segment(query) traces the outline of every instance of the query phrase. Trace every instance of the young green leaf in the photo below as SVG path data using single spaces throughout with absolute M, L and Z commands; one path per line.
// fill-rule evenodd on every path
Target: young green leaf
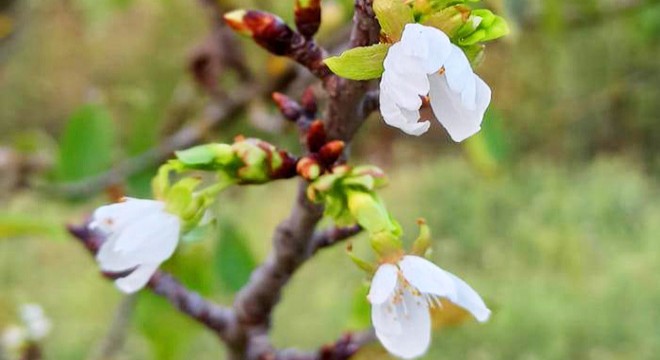
M 324 60 L 327 66 L 337 75 L 350 80 L 370 80 L 380 77 L 384 71 L 383 64 L 386 55 L 390 45 L 382 43 L 366 47 L 358 47 L 346 51 L 339 56 L 331 57 Z
M 213 263 L 217 275 L 221 281 L 224 289 L 231 292 L 237 291 L 247 282 L 252 271 L 256 266 L 256 262 L 248 244 L 248 240 L 236 225 L 228 221 L 224 221 L 219 224 L 218 229 L 218 242 L 216 246 Z
M 60 143 L 59 157 L 56 171 L 58 180 L 65 181 L 74 181 L 98 174 L 110 168 L 115 142 L 115 133 L 114 124 L 108 111 L 104 106 L 95 104 L 87 104 L 76 110 L 69 119 Z
M 395 42 L 399 40 L 406 24 L 414 22 L 414 16 L 412 8 L 400 0 L 374 0 L 373 5 L 373 9 L 380 24 L 382 31 L 390 41 Z

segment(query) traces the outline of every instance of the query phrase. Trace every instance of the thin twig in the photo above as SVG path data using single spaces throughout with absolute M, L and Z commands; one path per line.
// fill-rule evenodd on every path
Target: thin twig
M 207 106 L 201 119 L 186 126 L 165 140 L 156 147 L 148 150 L 141 154 L 121 162 L 108 172 L 76 182 L 60 184 L 48 187 L 44 190 L 68 198 L 77 198 L 91 195 L 113 185 L 120 184 L 126 178 L 163 161 L 170 157 L 174 152 L 197 144 L 212 131 L 222 125 L 226 125 L 237 119 L 237 114 L 256 96 L 266 96 L 288 83 L 296 73 L 291 69 L 286 71 L 274 81 L 264 86 L 254 85 L 247 85 L 234 91 L 231 97 L 228 97 Z
M 98 347 L 90 357 L 90 360 L 107 360 L 114 359 L 124 346 L 127 330 L 130 324 L 130 320 L 136 303 L 136 296 L 132 294 L 124 296 L 114 312 L 113 319 L 111 324 L 105 336 L 100 343 Z

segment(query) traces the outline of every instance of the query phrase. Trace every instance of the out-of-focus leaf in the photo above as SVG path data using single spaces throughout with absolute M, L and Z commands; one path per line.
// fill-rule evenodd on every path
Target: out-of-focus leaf
M 35 216 L 12 214 L 13 215 L 5 214 L 7 215 L 0 214 L 0 240 L 19 237 L 32 236 L 41 236 L 49 238 L 63 238 L 64 235 L 61 224 L 52 222 L 44 221 L 44 219 L 33 217 Z
M 510 152 L 510 146 L 508 142 L 504 131 L 502 127 L 502 119 L 496 111 L 489 109 L 486 113 L 482 126 L 482 130 L 476 135 L 466 141 L 465 146 L 466 154 L 473 165 L 483 173 L 487 175 L 492 175 L 499 171 L 499 168 L 509 160 Z
M 61 181 L 74 181 L 98 174 L 109 168 L 112 161 L 113 149 L 115 142 L 115 130 L 110 114 L 104 106 L 96 104 L 87 104 L 76 110 L 70 118 L 61 139 L 57 172 L 57 178 Z
M 368 328 L 371 323 L 371 309 L 367 299 L 369 288 L 366 283 L 356 289 L 352 299 L 351 312 L 347 324 L 347 328 L 350 330 L 362 330 Z
M 253 254 L 248 245 L 247 239 L 236 225 L 227 221 L 222 221 L 218 227 L 218 241 L 216 245 L 214 260 L 214 268 L 221 282 L 223 288 L 228 291 L 234 292 L 239 290 L 247 281 L 252 271 L 256 266 L 256 262 Z
M 213 244 L 209 242 L 198 241 L 194 243 L 181 243 L 173 257 L 163 265 L 163 269 L 173 274 L 187 287 L 203 295 L 208 295 L 212 293 L 214 283 L 213 280 L 213 269 L 209 265 L 212 261 L 213 254 L 211 249 Z
M 174 309 L 168 301 L 149 292 L 144 291 L 139 294 L 134 320 L 137 327 L 148 341 L 153 353 L 153 358 L 161 360 L 170 360 L 179 359 L 185 348 L 199 331 L 200 327 L 184 315 Z

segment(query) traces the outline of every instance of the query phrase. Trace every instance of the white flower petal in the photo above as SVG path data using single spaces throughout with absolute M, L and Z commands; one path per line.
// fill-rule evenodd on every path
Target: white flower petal
M 399 267 L 405 279 L 414 287 L 424 294 L 430 294 L 447 298 L 453 300 L 456 296 L 456 292 L 455 283 L 448 273 L 436 265 L 422 257 L 407 255 L 399 262 Z
M 141 264 L 156 263 L 161 263 L 172 255 L 178 243 L 180 228 L 180 221 L 178 217 L 164 211 L 164 203 L 145 200 L 130 200 L 122 203 L 113 205 L 110 216 L 112 231 L 106 233 L 107 238 L 98 251 L 96 258 L 102 270 L 106 271 L 115 272 L 130 270 Z
M 398 271 L 397 267 L 391 264 L 382 264 L 377 270 L 372 280 L 370 290 L 367 296 L 368 299 L 371 304 L 383 304 L 392 294 L 397 284 L 398 278 Z
M 430 121 L 422 121 L 424 122 L 412 123 L 414 124 L 407 123 L 403 125 L 400 129 L 408 135 L 419 136 L 427 132 L 430 127 Z
M 125 256 L 127 255 L 114 250 L 116 239 L 112 238 L 108 238 L 101 246 L 96 255 L 96 259 L 99 264 L 99 267 L 104 271 L 115 272 L 119 272 L 131 269 L 139 265 L 139 257 L 135 256 Z
M 455 92 L 458 93 L 462 91 L 468 81 L 470 81 L 474 74 L 468 59 L 460 47 L 453 44 L 451 46 L 451 52 L 444 64 L 445 74 L 450 89 Z
M 460 142 L 476 133 L 480 130 L 484 114 L 490 102 L 491 93 L 489 88 L 478 76 L 474 75 L 476 90 L 476 106 L 473 111 L 465 107 L 459 94 L 451 90 L 445 76 L 438 74 L 429 76 L 431 86 L 430 97 L 431 106 L 436 117 L 446 130 L 454 141 Z
M 420 60 L 420 64 L 427 75 L 439 71 L 451 52 L 450 40 L 446 34 L 437 28 L 415 24 L 407 24 L 402 35 L 401 44 L 405 55 L 416 58 Z
M 376 306 L 372 307 L 372 319 L 376 335 L 384 347 L 391 353 L 399 357 L 406 359 L 410 359 L 421 356 L 427 351 L 430 344 L 431 336 L 431 323 L 429 310 L 426 301 L 419 296 L 416 296 L 404 289 L 401 300 L 400 298 L 396 304 L 389 302 Z
M 171 239 L 178 239 L 180 227 L 179 217 L 169 214 L 163 211 L 159 211 L 151 214 L 146 214 L 138 221 L 131 224 L 122 231 L 115 245 L 115 250 L 120 252 L 127 253 L 138 251 L 154 250 L 159 253 L 163 253 L 171 255 L 170 251 L 173 243 L 177 243 Z M 170 257 L 167 255 L 160 255 L 165 256 Z
M 159 264 L 146 264 L 138 267 L 130 274 L 125 277 L 121 278 L 115 280 L 115 285 L 123 292 L 128 294 L 133 293 L 143 288 L 148 282 L 159 266 Z
M 140 217 L 145 213 L 149 213 L 164 209 L 164 203 L 159 201 L 130 198 L 126 198 L 121 202 L 100 207 L 94 212 L 90 226 L 91 229 L 98 229 L 106 233 L 116 231 L 123 228 Z
M 408 134 L 418 136 L 426 132 L 430 126 L 430 121 L 418 122 L 420 115 L 419 110 L 412 111 L 401 108 L 393 101 L 388 91 L 381 89 L 380 96 L 380 110 L 384 120 L 387 124 L 400 129 Z
M 468 311 L 480 322 L 484 322 L 489 319 L 491 312 L 485 304 L 483 300 L 476 291 L 461 279 L 452 273 L 446 272 L 452 279 L 454 281 L 457 292 L 457 296 L 452 302 Z

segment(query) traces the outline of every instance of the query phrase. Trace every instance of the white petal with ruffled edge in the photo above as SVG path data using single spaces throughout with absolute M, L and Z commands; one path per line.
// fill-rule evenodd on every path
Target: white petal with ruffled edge
M 474 75 L 475 81 L 476 104 L 474 110 L 471 110 L 465 106 L 460 93 L 453 92 L 448 83 L 447 77 L 440 74 L 436 74 L 429 77 L 431 86 L 430 95 L 430 103 L 437 120 L 442 124 L 454 141 L 460 142 L 473 135 L 480 130 L 484 114 L 490 102 L 491 94 L 490 88 L 476 75 Z
M 486 322 L 490 317 L 491 312 L 485 304 L 483 300 L 476 291 L 460 278 L 453 274 L 445 272 L 451 277 L 457 291 L 457 296 L 452 302 L 470 312 L 479 322 Z
M 448 273 L 429 261 L 421 257 L 409 255 L 403 258 L 399 263 L 399 267 L 405 279 L 415 288 L 423 294 L 429 294 L 441 297 L 445 297 L 453 301 L 456 297 L 457 293 L 455 283 Z
M 411 111 L 401 108 L 397 105 L 387 91 L 381 91 L 380 95 L 381 113 L 385 122 L 389 125 L 400 129 L 406 133 L 411 135 L 418 136 L 428 131 L 430 125 L 430 121 L 417 122 L 420 118 L 419 110 Z
M 396 301 L 392 300 L 379 305 L 372 306 L 372 320 L 377 338 L 389 352 L 401 358 L 410 359 L 423 355 L 429 348 L 431 336 L 431 320 L 427 303 L 420 297 L 414 295 L 407 290 L 403 290 L 401 298 Z

